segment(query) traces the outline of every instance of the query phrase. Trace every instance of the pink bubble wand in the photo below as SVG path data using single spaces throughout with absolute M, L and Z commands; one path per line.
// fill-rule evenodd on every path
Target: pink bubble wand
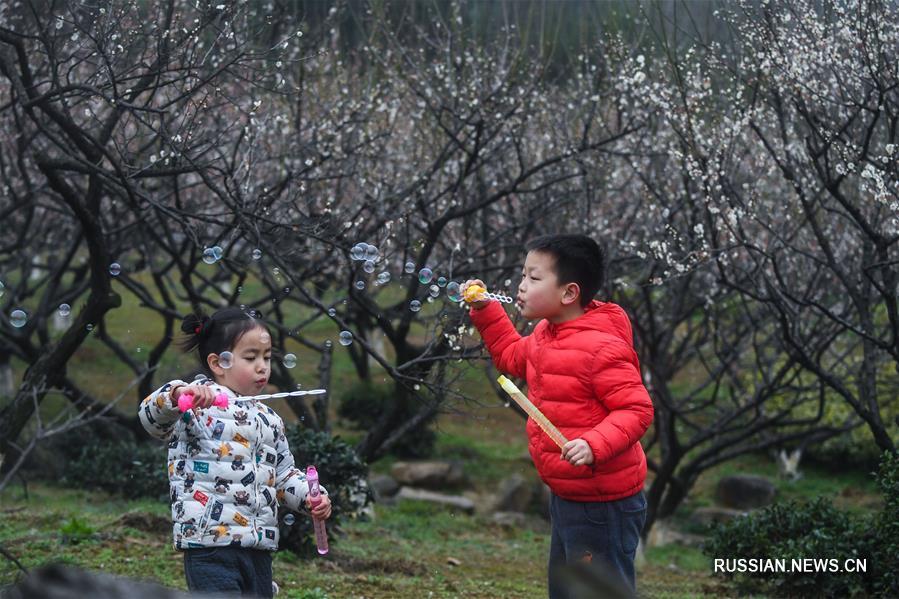
M 262 400 L 309 395 L 317 395 L 326 393 L 327 389 L 312 389 L 308 390 L 301 390 L 289 392 L 282 392 L 271 394 L 265 394 L 250 396 L 241 396 L 234 399 L 234 403 L 258 400 Z M 193 408 L 194 395 L 191 393 L 183 393 L 179 396 L 178 403 L 178 407 L 181 412 L 185 412 Z M 227 394 L 223 393 L 218 393 L 215 398 L 213 405 L 222 409 L 227 408 L 230 400 Z
M 316 468 L 311 465 L 307 467 L 306 477 L 309 488 L 309 495 L 310 503 L 313 508 L 320 504 L 322 500 L 320 491 L 319 478 Z M 327 533 L 324 520 L 320 520 L 313 517 L 314 531 L 318 554 L 324 555 L 329 552 Z

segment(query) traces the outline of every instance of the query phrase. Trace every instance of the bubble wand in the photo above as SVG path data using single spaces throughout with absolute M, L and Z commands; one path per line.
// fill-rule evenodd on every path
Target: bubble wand
M 463 294 L 463 299 L 469 303 L 476 301 L 482 301 L 488 299 L 499 301 L 503 303 L 511 303 L 515 300 L 511 297 L 499 294 L 489 292 L 483 287 L 479 285 L 469 285 Z
M 565 437 L 516 386 L 513 382 L 501 374 L 497 380 L 501 386 L 512 398 L 561 449 L 568 441 Z
M 271 394 L 265 394 L 250 396 L 244 396 L 236 397 L 233 401 L 237 403 L 258 400 L 276 399 L 286 397 L 310 395 L 317 395 L 326 393 L 327 389 L 312 389 L 287 392 L 282 392 Z M 178 407 L 181 412 L 185 412 L 193 407 L 194 394 L 190 393 L 183 393 L 179 396 L 178 403 Z M 223 409 L 227 408 L 229 404 L 229 396 L 223 392 L 216 395 L 213 405 Z
M 319 477 L 316 468 L 308 465 L 306 475 L 307 481 L 309 488 L 309 498 L 312 509 L 322 502 L 320 490 Z M 313 517 L 313 524 L 317 550 L 320 555 L 326 555 L 329 551 L 327 534 L 324 521 Z

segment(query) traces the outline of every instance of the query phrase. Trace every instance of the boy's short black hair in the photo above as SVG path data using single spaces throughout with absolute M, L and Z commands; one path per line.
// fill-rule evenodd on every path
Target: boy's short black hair
M 602 286 L 604 278 L 604 255 L 599 245 L 588 236 L 576 234 L 543 235 L 527 243 L 526 250 L 546 253 L 554 258 L 554 269 L 560 285 L 574 282 L 580 287 L 580 306 L 586 307 Z

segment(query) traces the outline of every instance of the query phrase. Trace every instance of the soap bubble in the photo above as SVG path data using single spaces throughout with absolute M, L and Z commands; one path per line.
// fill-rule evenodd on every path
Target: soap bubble
M 366 244 L 358 243 L 352 247 L 350 253 L 351 259 L 356 261 L 360 261 L 364 259 L 366 251 Z
M 364 262 L 363 266 L 363 270 L 367 273 L 372 273 L 375 269 L 375 265 L 373 261 L 369 260 L 368 260 Z
M 222 258 L 223 254 L 223 249 L 219 246 L 214 246 L 211 248 L 214 254 L 216 260 L 218 260 Z
M 447 284 L 447 280 L 446 278 L 441 276 L 437 279 L 437 283 L 439 287 L 445 287 Z
M 226 369 L 230 369 L 233 364 L 233 353 L 226 351 L 219 354 L 219 364 L 222 368 Z
M 63 317 L 68 317 L 71 312 L 71 307 L 68 303 L 64 303 L 59 306 L 58 311 L 59 315 Z
M 10 323 L 13 327 L 17 328 L 21 328 L 26 324 L 27 320 L 27 314 L 23 310 L 17 309 L 10 312 Z
M 193 382 L 198 383 L 207 380 L 207 376 L 202 373 L 200 373 L 194 376 Z
M 389 272 L 385 271 L 384 271 L 379 274 L 377 278 L 377 282 L 382 285 L 386 284 L 390 281 L 391 277 Z
M 4 293 L 5 289 L 5 285 L 0 280 L 0 297 L 2 297 Z
M 365 246 L 364 253 L 364 259 L 368 261 L 374 261 L 378 259 L 380 255 L 380 253 L 377 247 L 369 244 Z
M 284 524 L 288 526 L 292 526 L 295 522 L 295 517 L 293 514 L 289 513 L 284 516 L 283 520 Z
M 419 312 L 421 309 L 421 302 L 418 300 L 412 300 L 409 305 L 409 309 L 413 312 Z
M 296 355 L 292 353 L 288 353 L 283 356 L 282 364 L 287 368 L 291 369 L 295 367 L 297 363 Z
M 461 286 L 458 282 L 452 281 L 447 284 L 446 291 L 448 298 L 453 302 L 458 302 L 462 300 Z
M 217 259 L 214 250 L 211 248 L 206 248 L 203 252 L 203 256 L 202 258 L 205 263 L 210 265 L 215 263 Z
M 324 344 L 326 348 L 331 348 L 333 344 L 331 340 L 326 340 Z
M 109 267 L 109 271 L 112 276 L 118 276 L 121 272 L 121 265 L 115 262 L 112 262 Z
M 339 338 L 339 343 L 344 346 L 349 346 L 353 341 L 353 334 L 349 331 L 340 331 Z
M 257 260 L 261 259 L 262 255 L 262 251 L 258 248 L 253 250 L 252 255 L 253 260 Z
M 355 285 L 356 289 L 361 290 L 365 289 L 365 282 L 361 280 L 356 280 Z
M 425 284 L 429 283 L 433 277 L 433 273 L 431 269 L 425 267 L 420 270 L 418 276 L 420 283 Z
M 440 293 L 440 289 L 437 285 L 433 284 L 429 287 L 429 295 L 434 298 L 438 297 Z
M 279 277 L 280 275 L 280 270 L 278 267 L 274 267 L 272 270 L 272 272 L 275 277 Z
M 327 312 L 330 317 L 335 317 L 336 315 L 336 309 L 332 308 L 329 308 Z
M 406 263 L 404 267 L 404 271 L 409 274 L 413 273 L 415 269 L 415 263 L 410 261 Z
M 87 331 L 92 331 L 94 327 L 94 325 L 90 323 L 86 326 Z

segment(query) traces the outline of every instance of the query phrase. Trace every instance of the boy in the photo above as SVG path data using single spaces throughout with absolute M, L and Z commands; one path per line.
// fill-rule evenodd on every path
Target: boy
M 643 491 L 647 462 L 639 440 L 653 420 L 653 406 L 641 378 L 628 318 L 619 305 L 592 300 L 603 283 L 603 253 L 591 238 L 580 235 L 550 235 L 530 241 L 516 303 L 527 320 L 541 319 L 530 336 L 520 337 L 498 301 L 473 301 L 470 314 L 499 370 L 527 380 L 529 398 L 570 441 L 561 450 L 531 419 L 526 423 L 530 453 L 539 474 L 552 491 L 550 508 L 552 532 L 549 562 L 549 596 L 554 599 L 568 596 L 566 590 L 555 579 L 554 570 L 567 563 L 586 562 L 601 569 L 601 577 L 635 592 L 634 556 L 645 519 L 646 503 Z M 472 284 L 485 285 L 477 279 L 465 282 L 463 290 Z

